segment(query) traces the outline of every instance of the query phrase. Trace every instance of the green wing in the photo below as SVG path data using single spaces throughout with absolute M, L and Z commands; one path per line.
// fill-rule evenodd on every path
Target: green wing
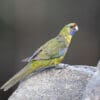
M 51 59 L 59 57 L 64 56 L 67 51 L 67 46 L 65 41 L 63 37 L 58 36 L 52 39 L 47 42 L 42 46 L 34 53 L 33 54 L 32 56 L 23 60 L 25 62 L 29 62 L 33 60 L 42 60 Z

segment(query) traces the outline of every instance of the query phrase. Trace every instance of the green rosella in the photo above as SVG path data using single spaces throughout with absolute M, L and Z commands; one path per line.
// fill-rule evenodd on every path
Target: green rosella
M 78 27 L 76 23 L 71 23 L 69 24 L 64 26 L 61 30 L 57 36 L 52 39 L 48 41 L 37 50 L 36 49 L 36 53 L 35 51 L 32 56 L 25 59 L 22 61 L 28 62 L 28 64 L 20 71 L 16 74 L 1 87 L 1 90 L 2 88 L 5 92 L 6 91 L 13 86 L 18 82 L 26 77 L 30 74 L 38 69 L 47 67 L 51 66 L 55 66 L 61 62 L 65 56 L 65 55 L 67 52 L 69 46 L 71 42 L 71 40 L 76 31 L 78 31 Z

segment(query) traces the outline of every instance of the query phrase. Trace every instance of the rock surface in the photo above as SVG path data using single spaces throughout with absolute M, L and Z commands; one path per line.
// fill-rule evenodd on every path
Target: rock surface
M 97 66 L 97 70 L 93 75 L 89 82 L 88 83 L 86 87 L 86 91 L 84 92 L 83 99 L 81 100 L 100 100 L 100 60 Z
M 69 66 L 63 69 L 57 69 L 53 68 L 48 70 L 42 71 L 43 72 L 36 74 L 38 75 L 33 75 L 29 78 L 21 82 L 19 86 L 15 91 L 10 97 L 8 100 L 82 100 L 82 97 L 85 90 L 87 84 L 90 79 L 96 70 L 97 69 L 91 66 L 79 65 L 69 65 Z

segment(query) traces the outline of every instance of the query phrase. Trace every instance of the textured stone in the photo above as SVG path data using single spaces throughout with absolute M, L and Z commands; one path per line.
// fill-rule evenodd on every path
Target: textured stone
M 57 69 L 53 68 L 48 70 L 43 71 L 35 75 L 33 75 L 29 78 L 25 80 L 22 81 L 17 89 L 10 97 L 8 100 L 82 100 L 82 97 L 85 90 L 85 88 L 88 82 L 96 70 L 97 69 L 91 66 L 79 65 L 69 65 L 69 66 L 63 69 Z
M 100 100 L 100 60 L 97 66 L 97 70 L 93 75 L 91 79 L 89 81 L 86 87 L 86 91 L 84 92 L 83 99 L 81 100 Z

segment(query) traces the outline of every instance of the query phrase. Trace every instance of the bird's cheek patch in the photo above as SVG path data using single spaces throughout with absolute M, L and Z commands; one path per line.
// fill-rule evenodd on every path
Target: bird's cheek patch
M 75 34 L 76 30 L 75 29 L 71 29 L 70 34 L 73 36 Z

